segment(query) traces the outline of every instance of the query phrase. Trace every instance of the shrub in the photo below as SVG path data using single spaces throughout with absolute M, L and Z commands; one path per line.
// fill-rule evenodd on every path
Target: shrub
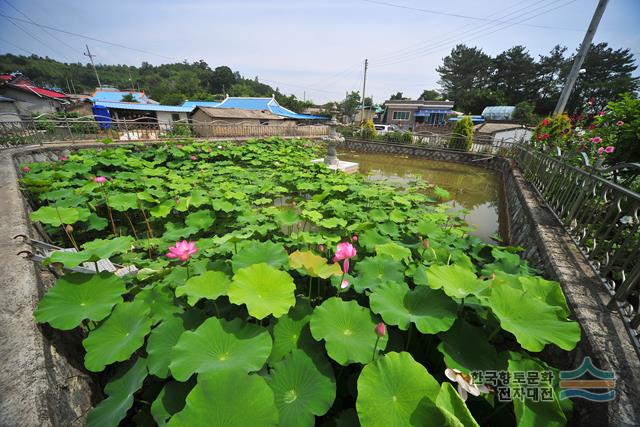
M 167 134 L 168 136 L 173 137 L 193 137 L 193 132 L 191 128 L 188 124 L 184 123 L 180 123 L 174 122 L 171 129 Z
M 361 129 L 361 137 L 364 139 L 368 140 L 375 139 L 377 132 L 374 125 L 373 121 L 370 119 L 364 122 Z
M 536 124 L 539 120 L 537 116 L 534 111 L 534 105 L 527 101 L 523 101 L 517 104 L 513 115 L 513 119 L 517 122 L 524 125 L 532 126 Z
M 473 140 L 473 123 L 470 116 L 464 116 L 462 119 L 456 122 L 452 130 L 452 135 L 449 141 L 449 148 L 457 149 L 461 150 L 470 151 L 472 146 Z
M 551 148 L 558 147 L 562 149 L 566 149 L 569 139 L 571 135 L 572 127 L 571 121 L 567 115 L 563 114 L 557 116 L 544 118 L 535 129 L 533 137 L 535 145 L 541 148 Z

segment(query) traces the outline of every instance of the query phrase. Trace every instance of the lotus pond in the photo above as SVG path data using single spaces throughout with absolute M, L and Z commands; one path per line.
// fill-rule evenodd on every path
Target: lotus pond
M 475 229 L 469 233 L 475 235 L 490 243 L 500 241 L 503 234 L 502 230 L 505 226 L 503 216 L 504 216 L 502 187 L 499 176 L 496 172 L 479 167 L 449 162 L 393 155 L 371 153 L 343 152 L 339 153 L 340 159 L 359 163 L 359 172 L 368 176 L 368 180 L 379 181 L 405 188 L 415 182 L 416 178 L 422 179 L 447 191 L 450 196 L 449 203 L 453 209 L 463 211 L 464 219 Z
M 548 345 L 571 351 L 580 339 L 580 326 L 567 318 L 570 314 L 559 284 L 541 277 L 516 255 L 520 249 L 493 245 L 471 234 L 472 230 L 446 202 L 447 192 L 419 180 L 402 189 L 366 180 L 363 176 L 332 173 L 322 165 L 309 164 L 326 149 L 306 141 L 270 139 L 243 143 L 170 142 L 150 147 L 130 145 L 78 151 L 57 162 L 23 165 L 21 183 L 31 196 L 35 209 L 31 215 L 60 246 L 78 248 L 77 252 L 54 252 L 46 262 L 54 269 L 90 266 L 102 259 L 137 267 L 137 274 L 65 272 L 36 305 L 35 320 L 63 331 L 81 331 L 85 366 L 105 392 L 102 400 L 87 416 L 87 425 L 260 426 L 362 425 L 369 426 L 564 425 L 571 413 L 571 401 L 559 399 L 558 375 L 542 376 L 537 386 L 549 390 L 546 401 L 514 398 L 512 402 L 499 397 L 505 391 L 484 384 L 471 372 L 501 371 L 514 377 L 523 372 L 557 372 L 538 356 Z M 526 393 L 526 384 L 510 382 L 505 392 Z

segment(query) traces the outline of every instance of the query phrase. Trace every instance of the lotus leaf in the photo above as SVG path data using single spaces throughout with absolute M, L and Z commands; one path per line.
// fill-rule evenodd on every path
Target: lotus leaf
M 203 274 L 189 278 L 183 285 L 177 287 L 175 292 L 178 297 L 187 295 L 189 305 L 194 306 L 203 298 L 214 300 L 223 295 L 225 295 L 231 283 L 231 281 L 227 275 L 220 271 L 205 271 Z

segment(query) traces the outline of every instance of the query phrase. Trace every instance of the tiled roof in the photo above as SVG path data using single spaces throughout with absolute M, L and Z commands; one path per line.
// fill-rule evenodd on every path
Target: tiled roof
M 278 104 L 278 102 L 273 98 L 245 97 L 228 97 L 216 106 L 213 108 L 236 108 L 248 110 L 267 110 L 276 115 L 288 118 L 299 119 L 328 119 L 322 116 L 299 114 L 285 108 Z
M 207 115 L 213 118 L 219 118 L 224 119 L 226 118 L 243 119 L 284 120 L 284 117 L 279 116 L 272 113 L 268 110 L 253 110 L 234 108 L 219 108 L 197 107 Z
M 220 102 L 214 101 L 185 101 L 182 105 L 182 106 L 187 107 L 215 107 L 220 104 Z

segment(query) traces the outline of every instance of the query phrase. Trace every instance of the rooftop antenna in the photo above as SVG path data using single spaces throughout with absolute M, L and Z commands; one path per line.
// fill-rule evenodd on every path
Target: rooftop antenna
M 88 56 L 90 59 L 93 69 L 95 73 L 98 84 L 98 85 L 101 89 L 102 87 L 98 74 L 97 70 L 94 63 L 93 58 L 96 55 L 91 54 L 87 43 L 86 47 L 87 51 L 88 52 L 83 52 L 83 55 Z

